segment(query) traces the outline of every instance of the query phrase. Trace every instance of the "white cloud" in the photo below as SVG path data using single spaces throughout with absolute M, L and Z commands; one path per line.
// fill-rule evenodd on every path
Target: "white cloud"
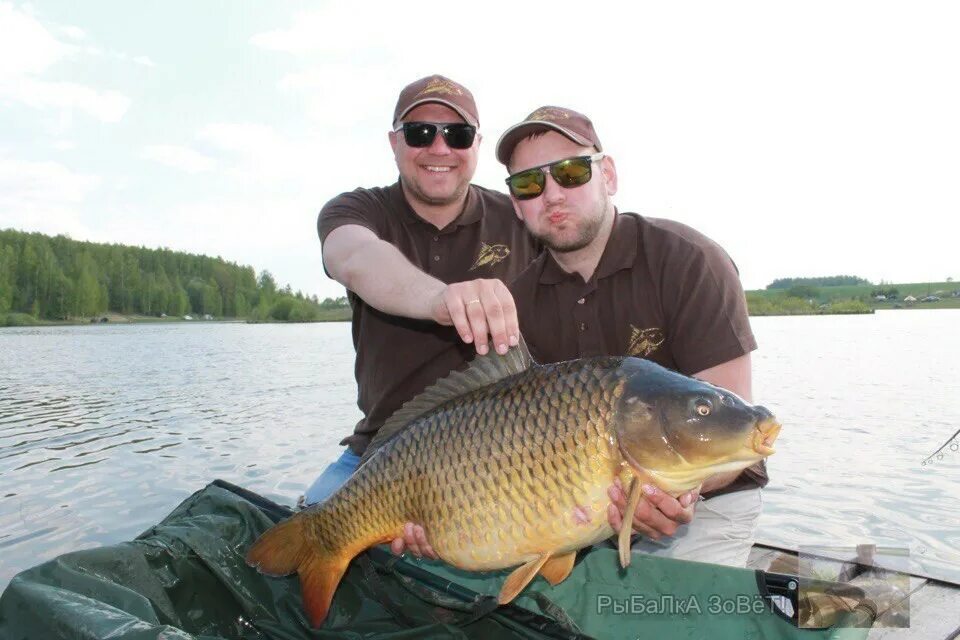
M 198 132 L 198 137 L 225 150 L 237 152 L 246 152 L 259 155 L 274 155 L 270 153 L 263 153 L 279 150 L 285 143 L 271 126 L 255 123 L 240 122 L 242 123 L 214 123 L 206 126 Z
M 78 238 L 91 236 L 90 230 L 82 221 L 79 208 L 89 195 L 99 188 L 101 181 L 97 176 L 78 173 L 60 163 L 50 161 L 34 162 L 0 156 L 0 218 L 2 226 L 42 232 L 52 234 L 67 233 Z
M 0 92 L 26 105 L 38 108 L 57 108 L 65 111 L 73 109 L 84 112 L 104 122 L 117 122 L 123 118 L 131 103 L 130 99 L 117 91 L 98 91 L 84 85 L 70 82 L 61 82 L 39 81 L 24 77 L 6 88 L 0 85 Z
M 155 67 L 157 66 L 155 62 L 147 56 L 136 56 L 132 58 L 132 61 L 138 64 L 149 67 Z
M 143 157 L 174 168 L 180 169 L 189 173 L 200 173 L 213 170 L 216 166 L 215 160 L 192 149 L 185 147 L 173 145 L 152 145 L 146 147 L 143 152 Z
M 123 117 L 130 105 L 130 99 L 115 90 L 101 91 L 85 85 L 73 82 L 43 80 L 37 77 L 67 57 L 78 54 L 80 50 L 59 40 L 35 17 L 27 11 L 19 10 L 9 3 L 0 3 L 0 61 L 0 98 L 10 99 L 38 109 L 78 110 L 104 122 L 117 122 Z M 86 36 L 81 29 L 69 26 L 58 28 L 68 36 L 74 38 Z M 86 50 L 96 47 L 87 45 Z
M 350 29 L 343 29 L 342 25 L 354 24 L 356 19 L 355 8 L 347 3 L 332 3 L 319 10 L 299 12 L 294 16 L 290 27 L 276 29 L 254 35 L 249 42 L 262 49 L 296 54 L 314 51 L 335 51 L 350 46 L 354 35 Z M 382 11 L 367 11 L 363 18 L 364 30 L 367 35 L 366 42 L 379 42 L 384 33 L 378 26 L 383 24 Z
M 60 27 L 59 31 L 65 36 L 74 40 L 84 40 L 87 36 L 86 32 L 78 27 L 69 25 Z
M 386 132 L 391 120 L 391 108 L 401 87 L 398 83 L 399 72 L 390 65 L 367 65 L 356 63 L 336 63 L 326 62 L 321 65 L 286 74 L 278 81 L 278 88 L 299 102 L 304 113 L 319 126 L 342 131 L 353 125 L 375 123 Z
M 13 78 L 24 74 L 42 72 L 59 60 L 68 53 L 69 48 L 58 40 L 32 16 L 16 9 L 10 3 L 0 3 L 0 58 L 3 62 L 0 66 L 0 83 L 5 78 Z

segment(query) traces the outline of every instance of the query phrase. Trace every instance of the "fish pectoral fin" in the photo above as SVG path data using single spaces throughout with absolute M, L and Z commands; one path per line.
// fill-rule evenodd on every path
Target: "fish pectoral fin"
M 551 556 L 550 552 L 545 552 L 536 558 L 519 567 L 510 574 L 504 583 L 498 596 L 498 604 L 506 604 L 513 600 L 529 583 L 534 578 Z
M 551 557 L 544 563 L 539 572 L 551 585 L 555 586 L 564 580 L 568 577 L 573 568 L 576 557 L 576 551 L 565 554 Z
M 349 558 L 344 562 L 339 559 L 334 562 L 315 556 L 302 564 L 298 569 L 304 606 L 311 624 L 315 628 L 319 627 L 325 619 L 328 613 L 335 591 L 349 564 Z
M 628 498 L 620 530 L 618 536 L 618 544 L 620 563 L 623 568 L 629 566 L 631 559 L 631 550 L 630 545 L 633 517 L 642 494 L 642 485 L 638 478 L 634 477 L 630 485 Z

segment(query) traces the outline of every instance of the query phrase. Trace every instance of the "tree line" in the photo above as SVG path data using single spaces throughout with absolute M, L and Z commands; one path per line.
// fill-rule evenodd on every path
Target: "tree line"
M 12 312 L 27 314 L 38 319 L 65 320 L 94 316 L 109 311 L 124 314 L 183 316 L 188 314 L 243 318 L 258 320 L 308 321 L 316 319 L 321 307 L 337 306 L 339 299 L 320 302 L 299 292 L 293 293 L 289 286 L 280 289 L 268 270 L 257 275 L 252 267 L 212 257 L 169 250 L 76 241 L 61 235 L 55 236 L 0 229 L 0 314 Z
M 868 280 L 859 277 L 846 275 L 836 275 L 838 276 L 820 277 L 808 277 L 780 278 L 775 280 L 766 287 L 767 290 L 776 289 L 787 289 L 797 286 L 823 287 L 830 286 L 862 285 L 871 284 Z

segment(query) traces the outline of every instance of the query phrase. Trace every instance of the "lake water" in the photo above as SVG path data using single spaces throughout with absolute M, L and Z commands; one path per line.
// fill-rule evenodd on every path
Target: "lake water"
M 181 500 L 217 477 L 291 505 L 318 472 L 341 453 L 338 442 L 357 420 L 350 324 L 271 325 L 173 323 L 152 325 L 52 327 L 0 330 L 0 590 L 16 572 L 66 552 L 132 539 L 170 512 Z M 776 412 L 785 426 L 769 464 L 771 476 L 757 540 L 792 547 L 872 542 L 909 548 L 918 572 L 960 583 L 960 453 L 956 442 L 929 465 L 920 464 L 960 427 L 960 310 L 884 311 L 871 316 L 753 318 L 760 349 L 754 356 L 755 399 Z

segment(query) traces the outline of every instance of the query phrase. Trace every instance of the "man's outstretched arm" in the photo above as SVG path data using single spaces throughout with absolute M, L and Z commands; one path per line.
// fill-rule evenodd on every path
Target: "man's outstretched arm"
M 425 273 L 413 265 L 394 245 L 382 240 L 369 229 L 360 225 L 349 224 L 338 227 L 329 233 L 323 243 L 323 260 L 328 273 L 336 280 L 376 309 L 397 316 L 433 321 L 446 326 L 454 326 L 464 342 L 475 343 L 478 353 L 486 353 L 490 337 L 500 353 L 505 353 L 508 347 L 518 344 L 519 333 L 516 309 L 512 296 L 502 281 L 494 279 L 479 279 L 447 284 Z

